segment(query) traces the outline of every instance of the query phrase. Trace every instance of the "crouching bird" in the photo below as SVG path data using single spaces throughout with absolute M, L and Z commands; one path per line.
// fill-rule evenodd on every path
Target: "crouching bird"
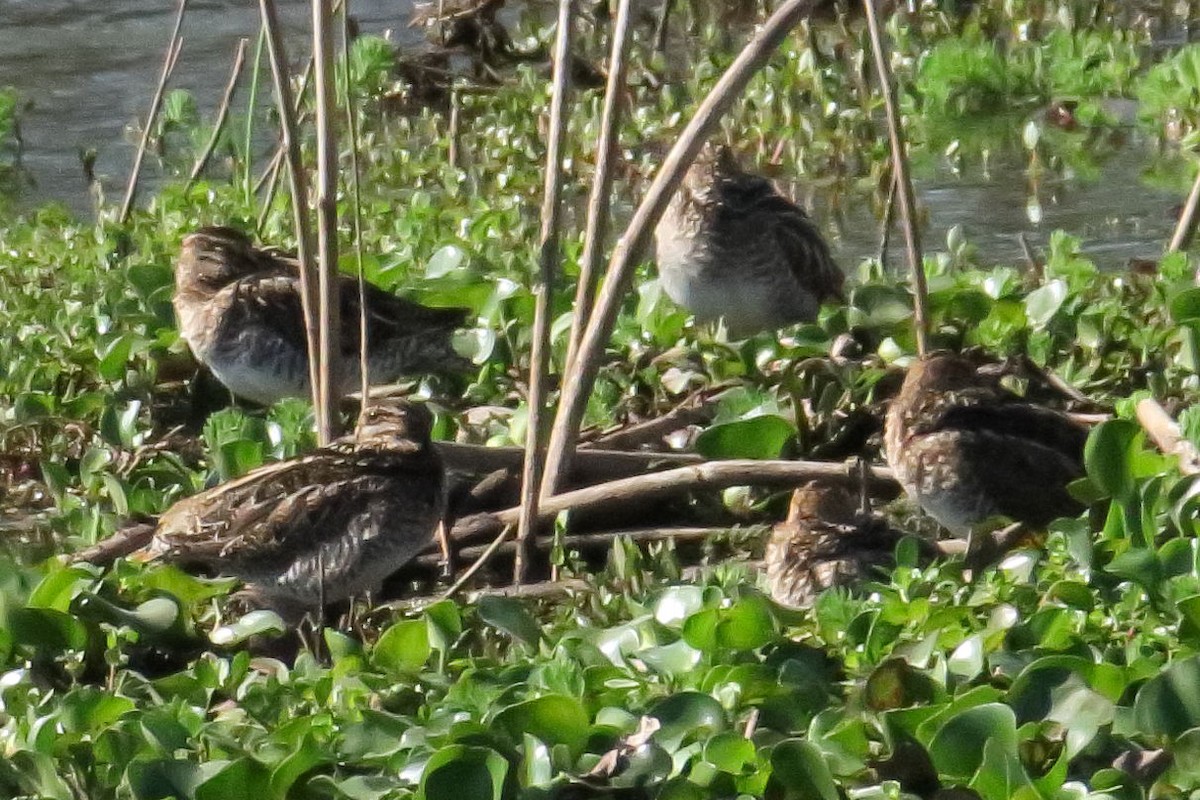
M 261 467 L 243 476 L 175 503 L 160 519 L 150 544 L 133 557 L 143 561 L 159 559 L 244 581 L 253 602 L 276 610 L 287 619 L 296 620 L 306 611 L 378 588 L 384 579 L 428 547 L 445 512 L 444 468 L 429 439 L 433 417 L 423 405 L 397 401 L 368 408 L 359 420 L 355 433 L 302 457 Z
M 775 525 L 768 541 L 765 556 L 767 582 L 773 599 L 782 605 L 800 608 L 810 606 L 820 592 L 834 586 L 852 586 L 870 578 L 881 570 L 894 566 L 896 546 L 905 534 L 893 528 L 883 518 L 860 511 L 855 500 L 844 487 L 812 482 L 794 491 L 786 520 Z M 931 557 L 936 553 L 929 543 L 921 542 L 922 551 Z
M 968 534 L 973 527 L 993 517 L 1005 517 L 1035 528 L 1042 528 L 1057 517 L 1078 515 L 1085 507 L 1066 490 L 1069 483 L 1084 476 L 1083 454 L 1088 430 L 1060 412 L 1032 404 L 1003 388 L 996 376 L 982 373 L 969 361 L 956 355 L 933 354 L 916 361 L 909 369 L 899 394 L 889 406 L 885 426 L 886 459 L 909 497 L 947 529 L 958 535 Z
M 294 259 L 254 246 L 246 234 L 228 227 L 204 227 L 184 238 L 177 266 L 173 302 L 182 334 L 196 357 L 236 396 L 267 405 L 287 396 L 309 397 L 310 379 L 299 266 Z M 370 383 L 388 383 L 409 375 L 468 371 L 472 364 L 454 351 L 450 338 L 467 321 L 467 308 L 432 308 L 395 296 L 367 283 L 365 293 L 368 368 Z M 340 276 L 337 285 L 340 308 L 340 357 L 335 389 L 339 397 L 359 388 L 360 297 L 358 281 L 348 276 Z
M 662 286 L 670 298 L 705 322 L 723 318 L 732 334 L 745 335 L 816 319 L 821 303 L 832 300 L 842 301 L 844 276 L 815 224 L 801 208 L 778 192 L 767 179 L 741 170 L 728 147 L 706 144 L 688 171 L 655 229 L 657 263 Z

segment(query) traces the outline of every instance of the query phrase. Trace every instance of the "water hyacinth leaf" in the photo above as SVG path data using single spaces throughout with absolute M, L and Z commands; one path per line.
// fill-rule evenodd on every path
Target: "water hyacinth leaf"
M 429 637 L 429 623 L 422 619 L 399 621 L 385 630 L 372 649 L 371 656 L 372 662 L 393 673 L 411 671 L 419 668 L 425 664 L 431 652 Z
M 480 618 L 489 625 L 508 634 L 519 641 L 535 647 L 541 638 L 540 628 L 532 616 L 520 601 L 516 599 L 492 595 L 485 595 L 478 600 L 477 609 Z
M 771 459 L 778 458 L 787 444 L 796 434 L 795 426 L 789 421 L 777 415 L 764 414 L 736 421 L 710 426 L 697 437 L 695 447 L 704 457 L 716 459 L 723 458 Z
M 590 724 L 587 713 L 577 699 L 561 695 L 546 695 L 509 706 L 498 713 L 495 719 L 495 725 L 509 734 L 518 743 L 524 733 L 529 733 L 548 745 L 566 744 L 574 754 L 578 754 L 587 738 Z
M 289 797 L 293 786 L 305 775 L 321 764 L 328 763 L 332 757 L 328 744 L 318 741 L 311 731 L 304 735 L 299 745 L 271 771 L 269 781 L 271 793 L 275 797 Z
M 214 644 L 226 646 L 243 642 L 252 636 L 268 634 L 281 634 L 287 631 L 287 627 L 280 616 L 272 610 L 260 609 L 248 613 L 232 623 L 215 628 L 210 635 L 210 639 Z
M 933 681 L 925 674 L 914 668 L 903 659 L 893 658 L 882 663 L 868 677 L 865 687 L 865 696 L 868 707 L 877 711 L 882 711 L 910 706 L 920 703 L 932 702 L 934 695 Z
M 1134 703 L 1135 721 L 1138 728 L 1148 734 L 1176 737 L 1193 728 L 1200 727 L 1200 655 L 1174 662 L 1139 688 Z
M 1016 721 L 1012 709 L 1000 703 L 986 703 L 963 710 L 946 720 L 930 743 L 929 751 L 935 765 L 940 773 L 957 780 L 970 780 L 982 763 L 985 745 L 994 740 L 1002 752 L 1016 755 L 1017 749 Z
M 710 695 L 692 691 L 685 691 L 669 696 L 655 705 L 649 714 L 660 722 L 661 726 L 652 738 L 669 751 L 676 751 L 684 739 L 690 737 L 701 741 L 705 736 L 725 730 L 726 724 L 726 714 L 720 703 Z
M 436 280 L 444 277 L 461 266 L 465 258 L 465 253 L 458 247 L 454 245 L 446 245 L 435 252 L 426 264 L 425 277 L 429 280 Z
M 137 760 L 130 763 L 126 773 L 128 782 L 136 800 L 165 800 L 169 798 L 195 798 L 198 786 L 224 769 L 230 762 L 221 760 L 198 763 L 182 759 L 165 759 L 149 761 Z
M 976 676 L 982 671 L 984 664 L 984 644 L 982 635 L 976 634 L 966 639 L 952 652 L 947 661 L 948 668 L 951 673 L 963 680 L 970 680 Z
M 754 744 L 738 732 L 728 731 L 718 734 L 707 741 L 704 747 L 704 758 L 721 770 L 734 774 L 742 773 L 746 768 L 757 764 L 757 752 Z
M 261 800 L 265 797 L 278 796 L 272 794 L 270 771 L 261 763 L 249 757 L 242 757 L 228 764 L 213 776 L 196 786 L 195 800 Z
M 1010 748 L 1007 743 L 999 738 L 992 738 L 983 743 L 982 758 L 977 773 L 969 784 L 984 800 L 1036 800 L 1039 796 L 1023 766 L 1014 746 Z
M 421 778 L 419 797 L 423 800 L 461 800 L 466 797 L 475 800 L 501 800 L 509 768 L 508 761 L 495 751 L 486 747 L 455 744 L 445 747 L 434 753 L 427 762 Z
M 27 607 L 49 609 L 64 612 L 69 610 L 72 600 L 80 591 L 82 586 L 95 580 L 96 576 L 80 565 L 56 570 L 43 578 L 30 594 L 26 603 Z
M 1178 292 L 1171 297 L 1169 303 L 1169 309 L 1172 319 L 1178 323 L 1184 323 L 1193 320 L 1200 320 L 1200 287 L 1189 287 Z
M 752 650 L 761 647 L 775 638 L 775 622 L 770 603 L 761 595 L 753 594 L 740 598 L 729 609 L 720 609 L 720 619 L 716 627 L 716 640 L 720 646 L 738 650 Z
M 1135 423 L 1120 418 L 1103 422 L 1091 431 L 1085 446 L 1084 460 L 1088 476 L 1109 495 L 1124 502 L 1134 493 L 1135 479 L 1132 467 L 1132 455 L 1135 450 L 1140 450 L 1143 437 L 1141 430 Z
M 770 783 L 782 788 L 782 796 L 799 800 L 838 800 L 840 795 L 833 777 L 821 752 L 810 742 L 799 739 L 786 739 L 771 750 L 770 761 L 772 769 Z
M 1032 327 L 1036 329 L 1044 328 L 1055 315 L 1068 295 L 1068 288 L 1066 282 L 1060 279 L 1051 281 L 1029 293 L 1025 301 L 1027 318 Z
M 701 587 L 690 585 L 670 586 L 661 593 L 654 607 L 655 618 L 661 625 L 676 626 L 703 607 L 703 591 Z
M 15 645 L 28 647 L 47 655 L 59 654 L 71 650 L 81 650 L 88 644 L 88 628 L 75 617 L 67 613 L 48 609 L 26 608 L 16 608 L 9 611 L 6 625 Z
M 321 633 L 328 653 L 333 664 L 346 667 L 358 668 L 362 663 L 364 650 L 362 642 L 351 636 L 331 628 L 324 628 Z

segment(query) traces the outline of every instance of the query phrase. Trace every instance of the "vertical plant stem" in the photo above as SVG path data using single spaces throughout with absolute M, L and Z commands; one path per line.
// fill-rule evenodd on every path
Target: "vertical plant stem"
M 313 243 L 308 206 L 308 188 L 306 172 L 301 158 L 299 132 L 296 109 L 287 72 L 287 62 L 274 0 L 259 0 L 263 31 L 267 43 L 274 84 L 277 109 L 280 117 L 282 145 L 290 186 L 305 325 L 310 380 L 314 409 L 320 409 L 320 398 L 317 390 L 319 376 L 317 366 L 317 324 L 316 273 L 313 261 Z
M 341 7 L 341 16 L 343 39 L 342 62 L 345 88 L 344 99 L 350 138 L 351 172 L 351 185 L 356 268 L 359 302 L 359 333 L 360 415 L 365 411 L 369 401 L 369 377 L 367 349 L 368 340 L 366 285 L 362 252 L 362 236 L 358 122 L 351 86 L 350 53 L 351 40 L 349 6 L 350 0 L 343 0 Z
M 566 103 L 570 80 L 570 56 L 573 25 L 573 0 L 559 0 L 558 27 L 555 46 L 553 84 L 541 224 L 538 273 L 534 281 L 535 315 L 531 350 L 527 425 L 521 496 L 521 510 L 518 522 L 516 554 L 514 560 L 514 583 L 521 583 L 527 571 L 531 540 L 538 517 L 538 507 L 545 455 L 544 416 L 550 356 L 550 322 L 552 297 L 560 256 L 560 241 L 563 152 L 566 124 Z
M 190 188 L 193 183 L 197 180 L 211 158 L 227 121 L 230 108 L 235 92 L 238 80 L 245 62 L 245 53 L 248 41 L 245 37 L 239 39 L 232 69 L 218 112 L 213 131 L 204 149 L 194 164 L 187 181 L 186 188 Z
M 928 294 L 916 218 L 915 198 L 908 168 L 906 145 L 887 56 L 885 52 L 874 0 L 863 0 L 880 91 L 884 99 L 893 170 L 898 189 L 897 194 L 905 236 L 907 253 L 914 293 L 914 321 L 918 354 L 923 355 L 928 351 Z
M 245 203 L 249 206 L 253 203 L 253 143 L 255 112 L 258 100 L 258 91 L 266 33 L 265 29 L 260 29 L 260 34 L 257 41 L 254 59 L 251 69 L 251 76 L 247 102 L 247 107 L 243 141 L 243 190 Z
M 562 393 L 549 444 L 545 468 L 548 473 L 568 475 L 587 401 L 592 392 L 602 357 L 634 269 L 645 251 L 653 231 L 684 173 L 708 136 L 715 131 L 722 115 L 731 107 L 750 80 L 767 62 L 774 51 L 811 8 L 813 0 L 785 0 L 737 57 L 701 104 L 664 161 L 611 256 L 594 311 L 586 327 L 577 355 L 564 376 Z
M 449 98 L 450 108 L 448 127 L 449 146 L 448 151 L 448 162 L 451 168 L 458 168 L 458 163 L 461 116 L 460 110 L 461 98 L 457 85 L 451 85 Z
M 122 223 L 127 221 L 135 199 L 137 184 L 152 130 L 162 104 L 166 85 L 177 61 L 182 45 L 180 34 L 188 0 L 180 0 L 156 89 L 150 107 L 135 156 L 118 220 Z
M 335 407 L 339 388 L 334 383 L 339 372 L 340 312 L 338 293 L 337 200 L 338 155 L 335 122 L 337 106 L 334 82 L 333 43 L 333 18 L 330 0 L 312 0 L 313 57 L 316 93 L 317 163 L 316 203 L 319 276 L 319 374 L 318 437 L 321 444 L 328 444 L 335 436 Z
M 1200 206 L 1200 171 L 1198 171 L 1184 208 L 1180 215 L 1177 225 L 1167 249 L 1167 253 L 1173 253 L 1187 248 L 1194 234 L 1197 220 L 1197 211 Z
M 887 266 L 888 251 L 890 247 L 890 240 L 896 202 L 898 181 L 894 169 L 890 176 L 889 187 L 885 202 L 885 208 L 880 230 L 880 242 L 878 252 L 878 259 L 881 272 L 886 272 Z
M 622 109 L 622 96 L 625 90 L 632 0 L 620 0 L 612 34 L 608 78 L 600 131 L 596 148 L 596 174 L 593 180 L 588 205 L 584 245 L 576 294 L 566 362 L 568 367 L 573 362 L 594 303 L 597 281 L 609 226 L 609 215 L 614 166 L 617 157 L 619 128 Z M 553 493 L 556 489 L 556 475 L 549 475 L 542 494 Z

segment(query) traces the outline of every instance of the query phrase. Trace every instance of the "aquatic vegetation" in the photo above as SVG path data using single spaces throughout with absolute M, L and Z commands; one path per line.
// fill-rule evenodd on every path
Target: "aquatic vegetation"
M 926 244 L 933 346 L 1027 357 L 1036 369 L 1008 378 L 1006 386 L 1034 401 L 1063 401 L 1038 373 L 1049 372 L 1117 416 L 1093 428 L 1083 456 L 1087 475 L 1069 488 L 1091 511 L 1052 523 L 1045 539 L 968 578 L 961 558 L 924 559 L 911 538 L 858 591 L 827 589 L 805 610 L 776 607 L 743 561 L 762 555 L 763 524 L 782 517 L 785 496 L 737 487 L 642 509 L 630 525 L 701 523 L 731 528 L 703 542 L 614 540 L 601 558 L 568 535 L 581 520 L 568 513 L 547 555 L 563 582 L 547 599 L 432 600 L 419 609 L 359 602 L 347 619 L 326 619 L 289 655 L 275 614 L 234 612 L 231 582 L 120 560 L 107 569 L 61 560 L 189 494 L 314 447 L 309 404 L 289 399 L 265 409 L 232 408 L 220 390 L 205 394 L 171 312 L 172 268 L 184 235 L 205 224 L 233 223 L 272 243 L 291 241 L 287 192 L 247 194 L 271 147 L 246 149 L 246 125 L 268 131 L 270 117 L 241 107 L 226 145 L 234 175 L 218 166 L 190 188 L 171 181 L 121 227 L 105 207 L 92 225 L 51 207 L 0 222 L 0 310 L 9 324 L 0 370 L 0 543 L 0 796 L 68 798 L 537 798 L 565 796 L 884 798 L 950 794 L 985 798 L 1181 796 L 1196 790 L 1200 621 L 1196 476 L 1150 448 L 1133 418 L 1133 401 L 1149 393 L 1172 409 L 1192 443 L 1200 444 L 1200 296 L 1188 255 L 1176 252 L 1136 271 L 1099 268 L 1075 235 L 1059 231 L 1032 264 L 984 263 L 958 228 L 943 246 Z M 361 118 L 363 261 L 367 279 L 425 304 L 471 307 L 476 325 L 461 336 L 476 370 L 462 392 L 430 379 L 411 386 L 435 414 L 434 438 L 496 445 L 522 441 L 543 151 L 540 127 L 550 98 L 540 64 L 524 63 L 458 96 L 459 128 L 451 133 L 448 100 L 397 110 L 393 94 L 409 85 L 385 41 L 363 37 L 353 48 L 349 79 Z M 688 320 L 645 265 L 621 313 L 585 421 L 601 430 L 664 413 L 698 392 L 720 391 L 710 416 L 681 439 L 706 458 L 878 457 L 877 423 L 914 352 L 910 290 L 872 258 L 848 265 L 847 303 L 827 305 L 813 322 L 742 341 Z M 1105 121 L 1086 104 L 1131 91 L 1141 35 L 1081 24 L 1087 3 L 1015 3 L 927 11 L 893 39 L 918 161 L 946 157 L 925 113 L 951 126 L 965 113 L 986 119 L 980 152 L 1010 146 L 1030 161 L 1030 179 L 1102 158 L 1118 144 L 1046 123 L 1037 112 L 1050 99 L 1079 100 L 1082 128 Z M 817 221 L 834 236 L 839 204 L 879 205 L 888 171 L 859 21 L 805 22 L 724 121 L 722 134 L 754 170 L 815 185 L 833 199 Z M 616 189 L 616 232 L 690 110 L 733 57 L 727 42 L 741 33 L 697 10 L 672 23 L 697 32 L 664 64 L 639 31 Z M 578 273 L 580 211 L 593 176 L 600 97 L 582 91 L 571 109 L 565 283 Z M 205 122 L 181 95 L 167 105 L 172 128 L 158 166 L 166 175 L 186 169 Z M 555 298 L 552 361 L 561 371 L 571 310 L 564 291 Z M 513 35 L 523 45 L 547 40 L 545 23 L 531 14 Z M 419 564 L 389 598 L 430 587 L 429 566 Z M 604 36 L 583 36 L 580 58 L 598 60 Z M 921 533 L 903 504 L 887 511 L 902 529 Z M 349 226 L 340 231 L 344 269 L 356 267 Z M 1027 42 L 1011 34 L 1033 19 L 1038 22 Z

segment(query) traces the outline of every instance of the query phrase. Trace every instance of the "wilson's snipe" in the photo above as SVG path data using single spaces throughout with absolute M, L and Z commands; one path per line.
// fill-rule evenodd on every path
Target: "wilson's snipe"
M 429 440 L 432 418 L 425 406 L 400 401 L 367 408 L 354 434 L 302 457 L 259 468 L 241 477 L 178 502 L 160 518 L 152 543 L 135 556 L 141 560 L 162 559 L 243 580 L 258 601 L 294 618 L 301 611 L 377 588 L 385 578 L 430 545 L 445 508 L 444 468 Z
M 840 486 L 828 486 L 811 482 L 793 492 L 787 519 L 774 527 L 765 554 L 767 580 L 773 597 L 780 604 L 796 607 L 808 607 L 820 592 L 832 586 L 854 584 L 869 578 L 876 569 L 894 565 L 895 547 L 904 534 L 891 527 L 881 518 L 860 513 L 850 493 Z
M 181 331 L 195 355 L 234 394 L 266 405 L 286 396 L 309 396 L 310 388 L 299 274 L 295 260 L 255 247 L 243 233 L 226 227 L 205 227 L 185 237 L 176 270 L 176 288 L 173 300 Z M 452 332 L 464 323 L 468 310 L 457 308 L 429 308 L 366 285 L 369 372 L 372 383 L 388 383 L 403 375 L 463 371 L 471 367 L 451 346 Z M 343 275 L 339 282 L 341 321 L 341 354 L 338 395 L 356 390 L 359 382 L 358 355 L 360 323 L 359 284 L 352 278 Z
M 732 333 L 745 334 L 815 319 L 822 301 L 841 300 L 844 277 L 814 223 L 802 209 L 776 191 L 767 179 L 741 171 L 728 147 L 707 145 L 698 155 L 655 230 L 656 255 L 662 286 L 675 302 L 693 312 L 703 322 L 723 317 Z
M 972 363 L 955 355 L 937 354 L 919 360 L 911 366 L 900 391 L 889 407 L 885 429 L 887 460 L 907 494 L 942 525 L 960 536 L 988 518 L 1002 516 L 1040 528 L 1059 516 L 1076 516 L 1084 507 L 1067 492 L 1067 484 L 1084 475 L 1083 454 L 1087 430 L 1061 413 L 1028 403 L 1001 387 L 996 377 L 981 374 Z

